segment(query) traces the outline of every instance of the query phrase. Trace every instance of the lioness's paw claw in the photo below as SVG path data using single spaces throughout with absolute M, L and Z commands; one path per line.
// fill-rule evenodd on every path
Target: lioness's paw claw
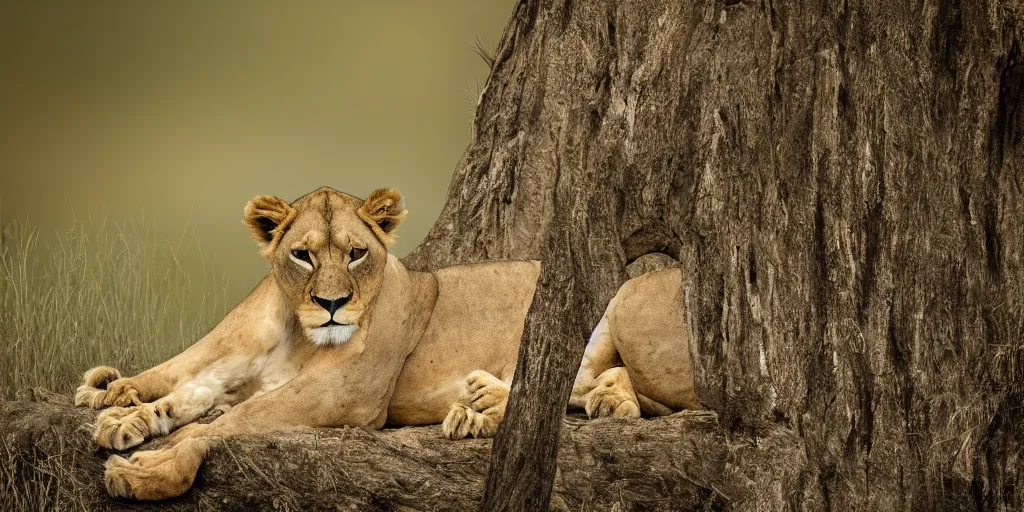
M 625 367 L 616 367 L 605 371 L 598 377 L 598 385 L 586 395 L 585 411 L 590 418 L 616 417 L 621 418 L 641 418 L 641 411 L 638 400 L 634 392 L 629 374 Z
M 139 398 L 138 392 L 127 377 L 112 382 L 107 387 L 107 392 L 103 402 L 107 406 L 113 406 L 126 407 L 134 405 L 140 405 L 143 403 Z
M 200 444 L 193 440 L 186 440 L 169 449 L 136 452 L 128 459 L 114 455 L 106 461 L 104 479 L 108 494 L 114 497 L 144 500 L 158 500 L 179 496 L 187 491 L 191 486 L 199 466 L 206 452 L 206 445 Z
M 467 407 L 455 403 L 451 408 L 442 424 L 442 431 L 447 438 L 455 440 L 465 438 L 468 434 L 471 424 L 469 414 L 473 411 Z
M 442 431 L 447 438 L 454 440 L 464 439 L 468 437 L 484 438 L 493 437 L 497 430 L 497 423 L 494 419 L 476 411 L 464 404 L 454 404 L 442 424 Z
M 465 380 L 466 385 L 465 394 L 451 408 L 442 425 L 442 430 L 446 437 L 455 440 L 470 437 L 482 438 L 494 436 L 503 417 L 509 391 L 508 384 L 482 369 L 470 373 Z
M 109 457 L 105 465 L 104 479 L 106 488 L 109 495 L 116 498 L 133 498 L 135 497 L 132 491 L 133 469 L 131 464 L 128 460 L 116 455 Z
M 641 413 L 637 399 L 631 393 L 613 386 L 599 386 L 588 395 L 585 410 L 590 418 L 614 417 L 621 418 L 641 418 Z
M 120 373 L 117 369 L 107 366 L 100 366 L 88 370 L 83 376 L 83 384 L 76 389 L 75 398 L 75 406 L 86 406 L 96 409 L 100 409 L 106 406 L 105 402 L 108 386 L 113 382 L 122 378 Z
M 149 436 L 154 434 L 154 425 L 159 432 L 158 417 L 153 404 L 144 404 L 140 406 L 131 408 L 115 407 L 107 409 L 97 417 L 94 439 L 99 446 L 110 449 L 125 450 L 142 444 Z M 167 434 L 161 430 L 161 434 Z

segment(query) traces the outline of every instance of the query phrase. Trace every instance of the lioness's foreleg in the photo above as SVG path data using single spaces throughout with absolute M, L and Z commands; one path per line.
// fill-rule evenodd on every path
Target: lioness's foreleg
M 132 377 L 122 377 L 116 369 L 106 366 L 102 366 L 91 369 L 85 373 L 82 385 L 77 388 L 75 398 L 75 405 L 100 409 L 108 407 L 123 407 L 136 406 L 155 401 L 172 393 L 176 388 L 189 382 L 202 372 L 218 361 L 234 354 L 225 349 L 227 344 L 205 338 L 197 342 L 184 352 L 161 364 Z
M 74 404 L 99 409 L 115 406 L 124 407 L 148 403 L 168 395 L 178 387 L 192 380 L 215 364 L 229 358 L 237 360 L 250 360 L 268 351 L 281 340 L 288 327 L 287 315 L 266 306 L 267 301 L 273 305 L 276 284 L 269 278 L 265 278 L 242 303 L 230 312 L 214 329 L 183 352 L 161 364 L 132 377 L 123 377 L 118 370 L 108 366 L 95 367 L 85 373 L 82 384 L 76 391 Z
M 188 490 L 210 446 L 219 438 L 239 434 L 264 432 L 302 427 L 351 426 L 381 428 L 387 418 L 388 379 L 393 379 L 400 368 L 385 368 L 380 379 L 363 380 L 358 377 L 381 365 L 342 367 L 335 359 L 325 358 L 320 364 L 308 367 L 294 379 L 276 389 L 241 402 L 209 424 L 190 423 L 171 435 L 163 449 L 137 452 L 127 459 L 113 454 L 106 463 L 105 482 L 109 495 L 116 497 L 155 500 L 177 496 Z M 344 392 L 328 393 L 324 390 L 338 389 L 339 383 L 345 383 Z M 367 397 L 382 397 L 381 401 L 368 400 Z
M 169 366 L 165 363 L 133 377 L 123 377 L 117 369 L 107 366 L 98 366 L 87 371 L 83 377 L 83 383 L 75 390 L 75 405 L 99 409 L 107 407 L 127 407 L 152 401 L 167 394 L 174 388 L 174 377 L 167 371 Z
M 470 373 L 466 379 L 466 395 L 452 405 L 442 425 L 442 430 L 449 439 L 462 439 L 468 437 L 485 438 L 494 436 L 504 417 L 510 387 L 508 383 L 485 371 L 477 370 Z
M 151 403 L 142 403 L 134 407 L 113 407 L 98 414 L 94 435 L 96 442 L 102 447 L 122 450 L 137 446 L 149 438 L 166 435 L 177 428 L 194 421 L 216 406 L 228 406 L 246 398 L 258 390 L 254 384 L 264 384 L 254 372 L 251 359 L 246 357 L 234 356 L 219 359 L 188 380 L 175 387 L 173 391 Z

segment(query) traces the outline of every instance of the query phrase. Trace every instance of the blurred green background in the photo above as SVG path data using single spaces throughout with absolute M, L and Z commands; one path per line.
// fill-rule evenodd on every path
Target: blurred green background
M 379 186 L 397 186 L 406 196 L 410 212 L 394 252 L 403 256 L 420 242 L 440 211 L 454 167 L 469 142 L 473 107 L 489 71 L 471 47 L 477 37 L 489 51 L 496 46 L 515 3 L 511 0 L 483 0 L 287 2 L 194 0 L 181 2 L 45 1 L 0 3 L 0 200 L 4 222 L 23 218 L 39 229 L 40 243 L 51 244 L 77 220 L 96 233 L 101 217 L 122 229 L 130 222 L 157 233 L 156 245 L 171 248 L 186 273 L 212 272 L 225 278 L 224 298 L 236 304 L 268 270 L 241 221 L 245 201 L 256 194 L 273 194 L 289 201 L 324 184 L 360 196 Z

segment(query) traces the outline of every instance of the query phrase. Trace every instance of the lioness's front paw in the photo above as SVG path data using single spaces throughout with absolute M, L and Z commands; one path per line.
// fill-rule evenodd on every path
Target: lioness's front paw
M 451 408 L 442 424 L 442 431 L 447 438 L 455 440 L 463 439 L 468 437 L 485 438 L 494 436 L 497 430 L 497 423 L 494 419 L 474 410 L 469 406 L 456 402 Z
M 146 403 L 139 406 L 130 408 L 116 407 L 103 411 L 97 418 L 94 438 L 99 446 L 110 449 L 123 450 L 140 445 L 148 438 L 155 435 L 165 435 L 170 432 L 171 422 L 167 408 L 162 404 L 150 404 Z
M 136 405 L 140 405 L 144 402 L 140 400 L 138 391 L 134 385 L 131 378 L 120 378 L 108 384 L 103 401 L 104 406 L 108 407 L 112 406 L 125 407 Z
M 175 497 L 185 493 L 191 486 L 199 467 L 206 453 L 206 446 L 203 441 L 187 440 L 167 449 L 136 452 L 128 459 L 113 454 L 106 462 L 104 478 L 107 491 L 110 496 L 120 498 L 132 498 L 142 500 L 157 500 Z
M 83 376 L 83 383 L 76 389 L 75 400 L 75 406 L 87 406 L 96 409 L 100 409 L 105 407 L 104 402 L 108 386 L 111 382 L 121 379 L 121 374 L 117 369 L 107 366 L 98 366 L 87 371 Z

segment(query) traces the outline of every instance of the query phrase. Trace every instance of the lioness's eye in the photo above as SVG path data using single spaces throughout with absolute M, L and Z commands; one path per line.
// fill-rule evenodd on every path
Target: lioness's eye
M 304 261 L 308 263 L 312 263 L 309 254 L 308 250 L 292 250 L 291 254 L 296 258 L 300 260 Z
M 350 254 L 351 261 L 355 261 L 361 259 L 366 253 L 368 249 L 362 248 L 352 247 Z

